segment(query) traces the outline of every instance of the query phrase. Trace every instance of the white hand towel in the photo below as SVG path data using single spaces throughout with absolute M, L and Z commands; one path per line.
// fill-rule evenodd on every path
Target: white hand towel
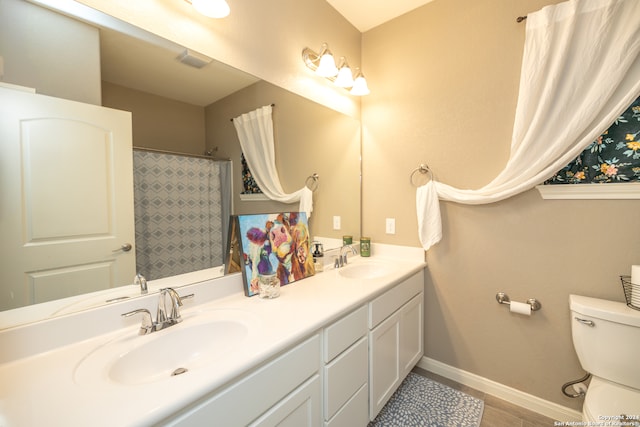
M 419 238 L 423 248 L 427 250 L 432 246 L 440 241 L 442 237 L 442 228 L 438 194 L 433 180 L 430 181 L 424 185 L 417 188 L 416 195 L 416 202 L 418 225 Z
M 313 192 L 306 186 L 299 190 L 300 194 L 300 198 L 299 207 L 300 212 L 306 212 L 307 216 L 307 219 L 309 219 L 313 210 Z

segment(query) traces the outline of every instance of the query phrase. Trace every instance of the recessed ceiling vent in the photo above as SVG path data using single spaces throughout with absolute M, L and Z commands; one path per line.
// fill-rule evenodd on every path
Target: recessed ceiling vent
M 185 49 L 177 58 L 181 63 L 197 68 L 202 68 L 212 62 L 212 58 L 189 49 Z

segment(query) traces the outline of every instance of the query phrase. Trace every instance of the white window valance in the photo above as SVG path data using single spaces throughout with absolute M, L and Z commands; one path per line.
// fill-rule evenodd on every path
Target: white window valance
M 292 193 L 286 193 L 282 188 L 276 167 L 275 158 L 275 150 L 272 115 L 272 106 L 268 105 L 234 118 L 233 123 L 239 138 L 241 148 L 253 177 L 265 196 L 272 200 L 287 203 L 300 202 L 299 210 L 306 213 L 309 219 L 313 208 L 312 198 L 314 194 L 306 185 Z

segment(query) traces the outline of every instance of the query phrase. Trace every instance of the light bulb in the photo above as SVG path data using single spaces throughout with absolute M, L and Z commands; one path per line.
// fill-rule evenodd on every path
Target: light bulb
M 320 58 L 318 67 L 316 70 L 316 74 L 323 77 L 333 77 L 338 74 L 338 70 L 336 66 L 334 58 L 326 43 L 323 43 L 321 51 L 319 55 Z
M 192 4 L 195 9 L 200 13 L 208 17 L 215 18 L 223 18 L 229 15 L 230 9 L 228 5 L 225 0 L 192 0 Z
M 354 82 L 353 86 L 350 92 L 353 95 L 359 96 L 368 95 L 370 92 L 365 78 L 362 73 L 358 69 Z
M 354 82 L 351 70 L 349 66 L 344 57 L 341 57 L 341 66 L 339 67 L 339 71 L 334 84 L 340 87 L 347 88 L 352 87 Z

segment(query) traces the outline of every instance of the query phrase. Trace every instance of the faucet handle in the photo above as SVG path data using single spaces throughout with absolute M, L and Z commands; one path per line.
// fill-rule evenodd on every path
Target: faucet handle
M 139 331 L 139 335 L 145 335 L 150 333 L 154 331 L 154 326 L 151 314 L 148 309 L 138 309 L 122 314 L 123 317 L 129 317 L 138 314 L 142 314 L 142 322 Z
M 156 323 L 159 330 L 166 324 L 168 319 L 167 313 L 166 299 L 168 295 L 166 288 L 159 291 L 158 306 L 157 305 Z
M 171 310 L 169 315 L 168 320 L 177 323 L 181 322 L 182 320 L 179 307 L 183 305 L 182 299 L 178 293 L 172 288 L 168 288 L 164 289 L 169 296 L 171 300 Z
M 143 295 L 148 293 L 147 281 L 145 277 L 141 274 L 139 273 L 135 276 L 134 281 L 134 285 L 139 286 L 140 290 Z

